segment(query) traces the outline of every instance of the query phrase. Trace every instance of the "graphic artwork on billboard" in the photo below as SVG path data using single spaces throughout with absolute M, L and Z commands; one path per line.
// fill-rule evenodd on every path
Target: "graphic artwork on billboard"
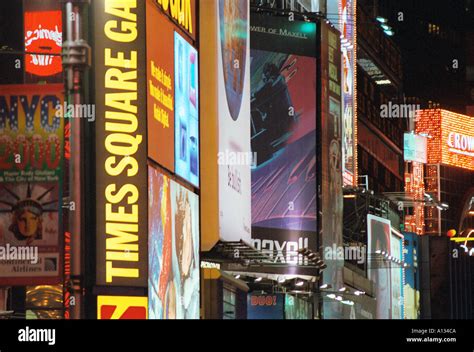
M 250 129 L 249 94 L 250 90 L 249 71 L 249 10 L 248 1 L 240 0 L 219 0 L 217 11 L 217 25 L 216 30 L 217 38 L 218 122 L 218 155 L 250 155 Z M 243 240 L 249 242 L 251 229 L 250 220 L 250 162 L 233 162 L 231 158 L 225 162 L 218 162 L 219 186 L 219 232 L 222 240 Z
M 186 40 L 177 33 L 174 34 L 175 60 L 175 163 L 175 173 L 194 185 L 199 188 L 199 127 L 198 64 L 198 53 Z
M 241 33 L 246 33 L 246 24 L 248 21 L 248 3 L 244 1 L 235 2 L 227 0 L 228 1 L 220 1 L 219 6 L 219 17 L 228 20 L 220 22 L 220 30 L 222 63 L 224 70 L 225 91 L 230 114 L 233 120 L 238 119 L 242 102 L 245 77 L 247 42 L 247 35 L 238 35 Z
M 401 264 L 390 259 L 396 259 L 403 263 L 403 237 L 392 230 L 390 220 L 382 218 L 370 214 L 367 216 L 368 254 L 369 261 L 368 270 L 368 278 L 374 282 L 376 287 L 376 319 L 404 319 L 403 307 L 404 303 L 403 292 L 403 268 Z
M 288 236 L 290 232 L 307 231 L 316 232 L 316 68 L 316 61 L 314 52 L 316 25 L 311 23 L 290 22 L 284 19 L 252 14 L 251 86 L 251 122 L 252 150 L 256 158 L 252 172 L 252 222 L 254 238 L 259 238 L 263 235 L 257 228 L 270 228 L 288 230 Z M 301 36 L 282 35 L 280 38 L 269 33 L 278 30 L 282 33 L 301 33 Z M 267 49 L 283 41 L 287 46 L 280 45 L 278 53 Z
M 199 319 L 199 203 L 198 196 L 171 180 L 154 168 L 149 167 L 149 278 L 149 314 L 151 319 Z
M 61 58 L 62 44 L 62 11 L 38 11 L 36 12 L 25 12 L 24 19 L 25 52 L 30 52 L 36 54 L 27 54 L 25 57 L 25 72 L 41 77 L 50 76 L 62 72 L 62 62 Z
M 61 201 L 63 157 L 62 152 L 64 129 L 63 117 L 57 115 L 57 107 L 63 103 L 62 85 L 22 85 L 0 86 L 0 276 L 4 285 L 54 284 L 59 282 L 60 266 Z

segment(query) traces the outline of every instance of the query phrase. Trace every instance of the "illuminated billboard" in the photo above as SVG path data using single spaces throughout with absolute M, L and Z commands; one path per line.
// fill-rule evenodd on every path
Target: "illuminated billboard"
M 250 243 L 251 223 L 250 205 L 251 201 L 250 165 L 252 161 L 249 157 L 250 153 L 250 69 L 249 26 L 249 5 L 247 0 L 230 1 L 221 0 L 200 3 L 200 36 L 205 39 L 200 43 L 201 66 L 201 90 L 207 92 L 201 96 L 201 112 L 207 119 L 201 119 L 202 163 L 201 176 L 202 217 L 207 220 L 201 238 L 202 250 L 209 250 L 219 241 L 242 241 Z M 218 219 L 214 214 L 219 214 Z
M 356 107 L 357 99 L 357 57 L 356 22 L 357 18 L 356 14 L 357 4 L 357 0 L 332 0 L 327 2 L 327 12 L 332 23 L 341 34 L 341 50 L 342 94 L 343 100 L 342 113 L 342 169 L 344 185 L 356 185 L 357 169 L 357 111 Z
M 197 187 L 199 187 L 199 125 L 198 60 L 198 53 L 184 38 L 177 33 L 174 34 L 175 86 L 175 173 L 180 176 Z
M 147 54 L 147 116 L 148 138 L 148 156 L 161 165 L 172 172 L 174 172 L 175 155 L 174 150 L 174 138 L 175 130 L 174 126 L 175 116 L 175 89 L 174 66 L 174 26 L 170 20 L 164 15 L 159 10 L 154 4 L 152 0 L 146 0 Z
M 60 281 L 61 269 L 61 220 L 63 164 L 63 154 L 64 120 L 56 108 L 63 103 L 63 87 L 60 83 L 49 85 L 12 85 L 0 86 L 0 274 L 2 285 L 13 285 L 55 284 Z
M 403 232 L 405 245 L 403 249 L 404 255 L 404 261 L 407 265 L 404 269 L 404 275 L 405 279 L 404 286 L 404 310 L 406 319 L 419 319 L 420 313 L 420 275 L 418 263 L 420 253 L 419 246 L 419 238 L 415 233 Z
M 376 310 L 376 319 L 404 319 L 404 292 L 403 249 L 403 235 L 391 228 L 391 221 L 368 213 L 367 220 L 367 224 L 368 256 L 369 260 L 367 270 L 368 278 L 374 282 L 375 286 Z
M 194 40 L 196 39 L 196 0 L 183 0 L 179 1 L 161 0 L 149 0 L 156 5 L 178 26 L 184 31 Z
M 97 117 L 95 122 L 96 156 L 96 274 L 97 284 L 104 286 L 128 286 L 147 287 L 147 160 L 146 141 L 147 137 L 146 112 L 147 87 L 146 82 L 146 50 L 145 1 L 116 2 L 101 0 L 95 0 L 93 4 L 94 40 L 95 100 Z
M 412 161 L 420 163 L 427 163 L 427 138 L 422 136 L 417 135 L 413 133 L 404 133 L 404 161 Z
M 285 18 L 256 14 L 252 14 L 251 19 L 252 28 L 251 36 L 251 141 L 252 151 L 255 156 L 252 172 L 252 236 L 258 239 L 269 239 L 261 229 L 268 228 L 286 230 L 288 236 L 298 237 L 297 232 L 309 231 L 315 238 L 316 226 L 316 90 L 317 83 L 316 62 L 316 24 L 300 21 L 289 21 Z M 274 36 L 271 32 L 288 33 Z
M 404 275 L 403 266 L 398 263 L 394 263 L 390 269 L 391 271 L 391 278 L 390 282 L 391 288 L 391 319 L 404 319 Z M 391 235 L 390 254 L 392 259 L 398 260 L 403 263 L 403 235 L 398 232 L 399 231 L 395 232 L 392 228 Z
M 341 66 L 340 35 L 334 28 L 322 21 L 321 25 L 320 46 L 321 50 L 320 65 L 321 83 L 320 112 L 320 132 L 321 140 L 319 152 L 321 156 L 320 168 L 321 182 L 320 188 L 321 192 L 321 223 L 319 228 L 321 232 L 322 244 L 325 248 L 334 246 L 342 248 L 343 202 L 342 188 L 343 184 L 341 145 L 342 134 L 341 130 L 342 120 Z M 326 261 L 327 267 L 323 273 L 323 282 L 334 287 L 342 287 L 343 283 L 342 273 L 344 261 L 338 258 Z M 324 303 L 324 310 L 325 318 L 342 318 L 342 306 L 338 301 L 329 300 Z
M 416 134 L 426 134 L 428 136 L 428 163 L 432 164 L 439 163 L 446 165 L 458 167 L 470 170 L 474 170 L 474 131 L 472 127 L 474 124 L 474 117 L 460 114 L 445 110 L 439 109 L 427 109 L 417 111 Z
M 147 297 L 125 296 L 97 296 L 97 318 L 100 320 L 126 320 L 147 319 L 148 315 L 147 304 Z
M 155 168 L 149 167 L 148 171 L 149 175 L 149 271 L 148 284 L 149 290 L 149 315 L 151 319 L 199 319 L 199 200 L 198 196 L 191 192 L 161 173 Z
M 302 248 L 316 249 L 316 111 L 317 94 L 316 24 L 297 20 L 289 21 L 284 18 L 252 13 L 251 19 L 251 144 L 254 160 L 251 172 L 252 182 L 252 244 L 258 250 L 266 250 L 273 255 L 276 263 L 296 264 L 297 256 L 287 254 Z
M 61 58 L 62 46 L 62 11 L 36 11 L 34 12 L 25 12 L 24 17 L 25 52 L 32 52 L 25 56 L 25 72 L 41 77 L 50 76 L 62 72 L 62 62 Z

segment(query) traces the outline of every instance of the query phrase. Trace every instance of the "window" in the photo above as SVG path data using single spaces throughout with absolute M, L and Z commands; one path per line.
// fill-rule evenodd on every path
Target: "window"
M 230 285 L 225 283 L 224 282 L 223 289 L 223 319 L 229 319 L 233 320 L 236 319 L 236 289 Z

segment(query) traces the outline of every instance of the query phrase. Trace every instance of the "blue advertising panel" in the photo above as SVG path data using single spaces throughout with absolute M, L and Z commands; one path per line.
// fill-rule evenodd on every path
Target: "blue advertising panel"
M 183 38 L 179 34 L 175 33 L 175 139 L 175 172 L 180 176 L 197 187 L 199 187 L 199 108 L 198 104 L 199 100 L 198 91 L 198 52 Z
M 247 299 L 247 319 L 262 319 L 279 320 L 284 319 L 284 304 L 285 298 L 283 294 L 260 295 L 261 294 L 248 294 Z
M 419 242 L 419 238 L 415 233 L 407 232 L 403 232 L 404 238 L 404 260 L 407 265 L 404 269 L 405 273 L 404 291 L 405 301 L 405 319 L 418 319 L 420 312 L 420 281 L 418 265 Z

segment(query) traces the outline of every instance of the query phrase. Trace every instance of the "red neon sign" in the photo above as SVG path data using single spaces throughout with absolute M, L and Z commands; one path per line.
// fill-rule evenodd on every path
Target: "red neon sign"
M 25 71 L 32 74 L 40 76 L 50 76 L 58 73 L 62 71 L 62 63 L 61 56 L 56 56 L 51 54 L 61 54 L 62 46 L 62 22 L 61 11 L 39 11 L 35 12 L 26 12 L 24 19 L 25 51 L 36 54 L 25 55 Z

